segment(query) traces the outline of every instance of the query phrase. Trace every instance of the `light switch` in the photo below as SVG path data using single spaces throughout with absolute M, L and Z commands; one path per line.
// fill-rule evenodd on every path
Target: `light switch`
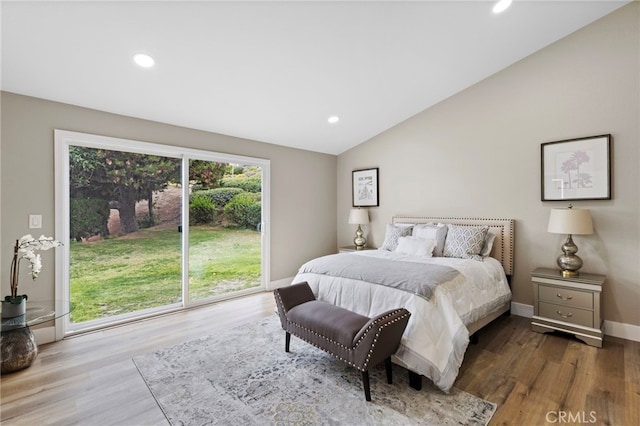
M 29 228 L 32 229 L 37 229 L 42 228 L 42 215 L 29 215 Z

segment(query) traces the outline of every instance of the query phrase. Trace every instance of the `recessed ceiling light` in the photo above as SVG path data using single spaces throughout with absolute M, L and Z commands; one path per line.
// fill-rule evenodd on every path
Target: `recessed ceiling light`
M 134 56 L 133 58 L 135 63 L 141 67 L 148 68 L 153 67 L 155 62 L 153 58 L 150 55 L 140 53 L 135 55 Z
M 504 11 L 511 5 L 512 1 L 513 0 L 500 0 L 494 5 L 493 9 L 493 13 L 498 14 Z
M 339 117 L 334 115 L 335 116 L 330 116 L 327 120 L 329 124 L 336 124 L 338 123 L 340 119 Z

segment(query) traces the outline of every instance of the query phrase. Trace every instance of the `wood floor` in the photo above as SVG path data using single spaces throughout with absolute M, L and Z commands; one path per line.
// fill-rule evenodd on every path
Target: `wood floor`
M 134 356 L 210 334 L 273 314 L 275 306 L 271 292 L 242 298 L 75 337 L 40 347 L 40 355 L 29 369 L 3 376 L 0 382 L 1 404 L 0 422 L 4 425 L 166 425 L 167 422 L 131 360 Z M 565 335 L 532 333 L 527 319 L 515 316 L 502 317 L 480 332 L 480 343 L 469 347 L 455 387 L 499 404 L 490 425 L 593 424 L 640 425 L 640 343 L 607 337 L 602 349 L 593 348 Z

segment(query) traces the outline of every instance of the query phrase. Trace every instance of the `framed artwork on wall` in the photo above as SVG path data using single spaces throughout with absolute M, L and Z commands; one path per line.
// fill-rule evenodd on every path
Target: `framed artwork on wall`
M 352 173 L 352 193 L 353 207 L 375 207 L 379 206 L 378 173 L 378 168 L 369 168 L 371 169 L 354 170 Z
M 611 163 L 610 154 L 611 134 L 552 142 L 541 144 L 541 201 L 590 200 L 606 200 L 611 199 Z

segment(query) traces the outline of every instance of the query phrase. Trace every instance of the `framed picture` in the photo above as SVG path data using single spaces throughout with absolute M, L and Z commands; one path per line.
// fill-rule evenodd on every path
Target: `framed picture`
M 378 175 L 378 168 L 370 168 L 372 169 L 354 170 L 352 173 L 352 193 L 353 207 L 366 207 L 379 206 Z
M 611 199 L 611 179 L 610 152 L 611 134 L 602 135 L 547 143 L 541 144 L 541 201 L 578 200 L 604 200 Z

